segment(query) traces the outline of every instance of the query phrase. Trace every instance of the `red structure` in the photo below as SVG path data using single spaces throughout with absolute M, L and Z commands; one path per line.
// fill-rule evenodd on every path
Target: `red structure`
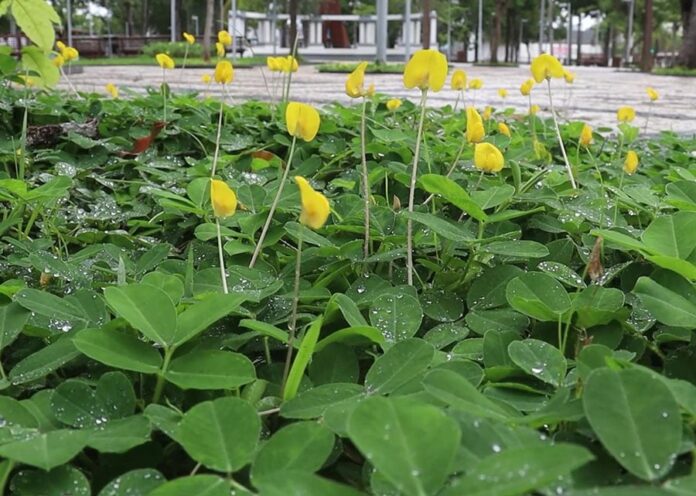
M 325 46 L 336 48 L 350 48 L 350 42 L 347 30 L 344 24 L 339 21 L 325 21 L 322 26 L 323 36 L 323 42 Z M 320 7 L 320 15 L 341 14 L 340 0 L 323 0 Z

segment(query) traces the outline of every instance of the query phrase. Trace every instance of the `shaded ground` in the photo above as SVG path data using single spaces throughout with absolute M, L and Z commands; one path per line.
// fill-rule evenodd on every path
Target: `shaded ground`
M 681 133 L 696 134 L 696 79 L 650 75 L 634 72 L 620 72 L 613 69 L 588 67 L 571 68 L 577 75 L 575 82 L 569 86 L 563 81 L 554 81 L 554 100 L 561 114 L 570 119 L 587 121 L 595 126 L 614 126 L 616 109 L 623 105 L 633 105 L 639 114 L 634 124 L 643 127 L 648 111 L 648 99 L 644 88 L 651 86 L 657 89 L 662 98 L 654 105 L 648 131 L 671 130 Z M 530 76 L 528 66 L 512 68 L 475 67 L 468 65 L 460 65 L 470 76 L 483 79 L 484 87 L 476 92 L 475 103 L 480 107 L 487 105 L 516 107 L 519 111 L 527 108 L 527 100 L 518 91 L 520 83 Z M 104 92 L 104 85 L 109 82 L 117 84 L 125 96 L 127 89 L 138 91 L 161 82 L 162 70 L 153 63 L 152 67 L 134 66 L 120 66 L 85 67 L 83 73 L 70 76 L 78 90 Z M 311 66 L 304 66 L 293 76 L 292 99 L 323 105 L 335 99 L 346 103 L 350 100 L 344 93 L 345 74 L 320 74 Z M 235 71 L 235 80 L 230 89 L 232 100 L 269 99 L 261 68 L 257 68 L 240 68 Z M 179 69 L 167 72 L 167 79 L 174 91 L 193 90 L 210 94 L 220 93 L 219 85 L 212 84 L 208 87 L 201 82 L 201 75 L 213 72 L 205 69 Z M 400 74 L 366 75 L 366 83 L 374 82 L 378 91 L 391 96 L 418 99 L 418 90 L 404 90 Z M 428 98 L 432 105 L 453 104 L 456 93 L 447 89 Z M 548 102 L 545 88 L 537 87 L 533 93 L 533 101 L 545 109 Z M 510 94 L 504 103 L 498 94 L 498 88 L 506 88 Z M 270 86 L 270 73 L 263 71 Z

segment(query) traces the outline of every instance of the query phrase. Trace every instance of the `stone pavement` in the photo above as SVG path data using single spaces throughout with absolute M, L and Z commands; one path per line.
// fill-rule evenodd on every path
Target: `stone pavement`
M 696 79 L 649 75 L 606 68 L 586 67 L 572 67 L 577 76 L 573 85 L 568 85 L 562 80 L 553 80 L 554 102 L 560 114 L 568 119 L 585 121 L 596 127 L 616 125 L 616 108 L 625 105 L 635 106 L 637 113 L 635 124 L 642 129 L 649 109 L 645 88 L 652 85 L 660 94 L 660 100 L 654 103 L 649 123 L 649 134 L 663 130 L 672 130 L 681 134 L 696 135 Z M 519 94 L 519 86 L 529 75 L 529 66 L 513 68 L 474 67 L 466 64 L 454 64 L 465 70 L 470 78 L 477 77 L 483 79 L 484 87 L 476 92 L 475 103 L 480 108 L 486 105 L 514 107 L 520 111 L 526 111 L 527 99 Z M 86 66 L 83 73 L 71 76 L 71 80 L 78 90 L 104 93 L 105 83 L 112 82 L 119 86 L 124 97 L 130 89 L 141 93 L 146 87 L 158 85 L 162 79 L 162 70 L 154 65 L 150 66 Z M 346 103 L 350 100 L 344 93 L 345 74 L 319 74 L 313 66 L 306 65 L 293 75 L 291 99 L 322 105 L 336 100 Z M 236 68 L 234 81 L 229 90 L 232 101 L 269 98 L 261 68 Z M 212 71 L 203 69 L 167 70 L 167 79 L 173 91 L 192 90 L 211 95 L 220 93 L 220 86 L 213 83 L 207 86 L 201 82 L 201 76 Z M 367 74 L 366 84 L 374 82 L 378 91 L 390 96 L 419 100 L 419 91 L 403 89 L 401 75 L 373 75 Z M 457 94 L 449 88 L 449 80 L 445 89 L 428 97 L 431 105 L 453 104 Z M 548 105 L 546 89 L 539 86 L 532 92 L 533 102 L 546 109 Z M 510 94 L 504 103 L 498 94 L 498 88 L 506 88 Z M 270 75 L 264 67 L 263 72 L 270 85 Z

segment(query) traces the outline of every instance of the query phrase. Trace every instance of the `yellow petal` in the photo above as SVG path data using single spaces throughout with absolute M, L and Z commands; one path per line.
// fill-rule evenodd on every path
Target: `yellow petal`
M 462 90 L 466 89 L 467 76 L 464 70 L 458 69 L 453 72 L 451 79 L 451 88 L 454 90 Z
M 226 53 L 225 45 L 224 44 L 220 42 L 216 42 L 215 47 L 216 45 L 216 53 L 218 57 L 224 57 Z
M 296 102 L 291 102 L 287 105 L 286 112 L 286 126 L 289 134 L 302 139 L 308 142 L 313 140 L 317 133 L 320 125 L 320 116 L 316 109 L 309 105 Z
M 470 80 L 468 85 L 469 89 L 476 90 L 481 89 L 483 85 L 483 81 L 479 78 L 475 78 Z
M 185 32 L 183 33 L 183 37 L 188 44 L 191 45 L 195 43 L 195 38 L 192 34 Z
M 508 137 L 508 138 L 511 137 L 511 132 L 508 126 L 503 122 L 499 122 L 498 125 L 498 131 L 502 134 Z
M 57 54 L 52 60 L 53 65 L 58 68 L 62 67 L 65 63 L 65 59 L 62 54 Z
M 221 218 L 232 216 L 236 212 L 237 204 L 237 199 L 234 192 L 224 181 L 213 179 L 211 179 L 211 202 L 215 216 Z
M 504 157 L 497 147 L 489 143 L 479 143 L 475 145 L 474 158 L 474 165 L 480 170 L 487 172 L 498 172 L 504 167 Z
M 78 50 L 73 47 L 69 46 L 66 46 L 62 52 L 62 54 L 66 62 L 77 59 L 79 57 L 79 53 Z
M 659 94 L 654 88 L 650 87 L 649 86 L 646 90 L 646 91 L 651 101 L 655 101 L 659 99 Z
M 215 68 L 214 77 L 216 82 L 222 84 L 230 84 L 233 80 L 234 76 L 234 72 L 232 64 L 227 60 L 222 60 L 217 63 Z
M 66 46 L 62 41 L 57 41 L 56 44 L 58 51 L 62 53 L 65 50 Z
M 470 106 L 466 108 L 467 123 L 466 124 L 466 138 L 469 143 L 478 143 L 483 140 L 485 133 L 482 117 L 474 107 Z
M 156 59 L 161 68 L 166 69 L 173 69 L 175 66 L 173 59 L 166 54 L 162 53 L 158 53 L 156 56 Z
M 365 95 L 364 84 L 364 77 L 368 62 L 362 62 L 356 67 L 354 71 L 350 73 L 345 83 L 345 90 L 347 95 L 352 98 L 358 98 Z
M 201 77 L 201 81 L 206 84 L 210 84 L 210 83 L 212 80 L 212 76 L 209 74 L 203 74 Z
M 564 69 L 563 74 L 563 76 L 568 84 L 572 84 L 574 82 L 575 78 L 575 74 L 572 72 L 568 70 Z
M 232 45 L 232 38 L 229 32 L 225 30 L 222 30 L 218 32 L 218 42 L 223 44 L 224 46 L 228 46 Z
M 501 88 L 499 89 L 498 90 L 498 94 L 501 98 L 505 99 L 508 95 L 508 91 L 506 89 L 502 88 Z
M 386 105 L 388 109 L 388 110 L 392 111 L 392 112 L 396 110 L 402 105 L 402 101 L 398 98 L 394 98 L 387 101 Z
M 527 79 L 520 87 L 520 92 L 523 96 L 527 96 L 530 94 L 535 82 L 533 79 Z
M 620 122 L 630 122 L 634 120 L 636 115 L 635 109 L 630 106 L 622 106 L 617 111 L 617 120 Z
M 305 225 L 313 229 L 319 229 L 324 226 L 330 214 L 330 206 L 327 198 L 322 194 L 314 190 L 305 178 L 299 176 L 295 176 L 295 181 L 300 190 L 302 211 L 300 217 L 300 222 Z
M 564 77 L 564 69 L 560 61 L 552 55 L 548 54 L 541 54 L 533 60 L 530 68 L 533 78 L 537 83 L 541 83 L 543 80 L 553 78 L 560 78 Z
M 580 134 L 579 141 L 580 145 L 585 147 L 589 146 L 592 142 L 593 136 L 593 132 L 592 127 L 585 123 Z
M 404 86 L 409 89 L 414 88 L 418 88 L 424 90 L 428 89 L 436 92 L 441 90 L 444 85 L 446 78 L 448 69 L 446 57 L 438 51 L 430 49 L 422 49 L 415 52 L 414 54 L 405 66 L 403 78 Z
M 632 150 L 627 152 L 624 163 L 624 171 L 630 175 L 632 175 L 637 170 L 639 163 L 639 158 L 636 152 Z
M 118 98 L 119 94 L 119 90 L 117 86 L 112 83 L 108 83 L 105 87 L 106 91 L 110 94 L 112 98 Z

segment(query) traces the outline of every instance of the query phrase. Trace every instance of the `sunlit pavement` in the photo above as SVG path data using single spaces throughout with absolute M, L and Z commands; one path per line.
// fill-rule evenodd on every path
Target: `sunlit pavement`
M 560 115 L 566 119 L 587 121 L 594 126 L 616 126 L 616 108 L 625 105 L 635 106 L 637 113 L 635 124 L 643 129 L 649 110 L 649 102 L 645 88 L 652 85 L 660 94 L 660 100 L 653 105 L 647 131 L 654 134 L 659 130 L 670 130 L 683 134 L 696 134 L 696 80 L 692 78 L 657 76 L 597 67 L 570 67 L 576 74 L 575 82 L 570 86 L 562 80 L 553 80 L 552 85 L 555 105 Z M 519 85 L 529 77 L 529 67 L 508 68 L 475 67 L 465 64 L 459 65 L 469 76 L 483 79 L 484 88 L 466 95 L 470 103 L 474 98 L 476 106 L 512 107 L 526 112 L 527 98 L 519 94 Z M 122 96 L 127 96 L 128 90 L 142 92 L 146 87 L 158 85 L 162 80 L 162 69 L 154 66 L 117 66 L 85 67 L 83 73 L 71 76 L 71 81 L 78 90 L 105 93 L 104 86 L 111 81 L 120 87 Z M 323 105 L 336 100 L 347 103 L 351 100 L 344 93 L 345 74 L 319 74 L 313 66 L 303 66 L 293 75 L 291 97 L 296 100 Z M 229 88 L 230 101 L 235 102 L 252 99 L 268 100 L 273 84 L 270 72 L 260 68 L 237 68 L 235 72 L 235 80 Z M 167 73 L 167 81 L 174 91 L 191 90 L 210 95 L 222 94 L 220 86 L 213 83 L 208 86 L 200 82 L 203 74 L 212 73 L 212 69 L 176 69 Z M 365 83 L 374 83 L 378 91 L 391 97 L 419 99 L 419 91 L 403 89 L 401 75 L 368 75 Z M 447 88 L 428 97 L 431 105 L 453 104 L 457 94 Z M 544 85 L 536 87 L 532 93 L 533 103 L 541 105 L 542 113 L 548 109 L 548 95 Z M 498 88 L 507 88 L 509 95 L 504 101 L 498 94 Z M 276 83 L 276 95 L 281 92 Z M 68 85 L 61 83 L 64 90 Z

